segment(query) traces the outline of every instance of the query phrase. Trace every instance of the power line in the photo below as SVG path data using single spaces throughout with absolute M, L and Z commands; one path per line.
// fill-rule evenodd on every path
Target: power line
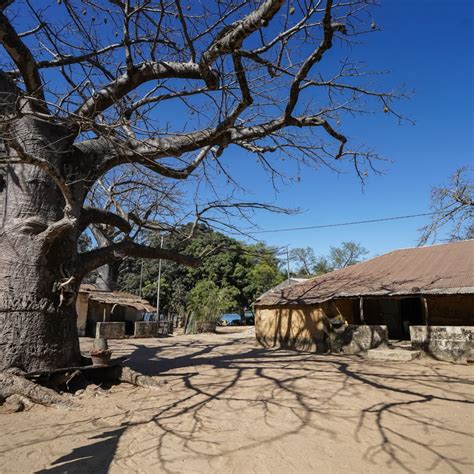
M 429 213 L 425 213 L 390 217 L 358 221 L 330 224 L 311 226 L 278 229 L 255 231 L 249 232 L 249 234 L 271 233 L 278 232 L 285 232 L 302 230 L 317 229 L 336 227 L 372 223 L 389 221 L 406 219 L 418 217 L 431 216 L 435 214 L 435 212 L 431 212 Z

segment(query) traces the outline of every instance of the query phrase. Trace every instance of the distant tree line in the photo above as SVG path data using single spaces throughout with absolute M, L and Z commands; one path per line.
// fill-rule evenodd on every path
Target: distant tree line
M 198 228 L 193 238 L 186 242 L 177 244 L 172 236 L 166 238 L 163 247 L 181 245 L 180 249 L 184 254 L 202 258 L 202 264 L 197 268 L 186 267 L 171 261 L 162 261 L 160 293 L 160 313 L 164 314 L 185 315 L 201 306 L 210 314 L 230 312 L 235 312 L 243 315 L 259 295 L 283 281 L 286 277 L 280 270 L 280 263 L 277 257 L 277 249 L 261 243 L 253 244 L 245 244 L 203 225 Z M 155 260 L 130 260 L 124 260 L 119 271 L 118 290 L 141 294 L 145 298 L 156 304 L 159 262 Z M 149 234 L 150 245 L 159 246 L 160 237 L 155 234 Z M 219 249 L 215 253 L 207 254 L 210 249 Z M 188 229 L 182 228 L 183 234 Z
M 308 277 L 321 275 L 329 272 L 349 266 L 362 261 L 369 252 L 365 247 L 358 243 L 350 241 L 341 242 L 340 246 L 331 246 L 328 254 L 317 256 L 311 247 L 301 248 L 295 248 L 290 251 L 290 259 L 293 265 L 294 269 L 291 276 L 298 277 Z
M 188 255 L 202 258 L 202 264 L 197 268 L 186 267 L 171 261 L 163 261 L 160 285 L 160 313 L 184 316 L 194 312 L 197 316 L 204 311 L 208 316 L 218 317 L 221 313 L 232 312 L 238 313 L 243 317 L 244 312 L 251 309 L 253 301 L 266 291 L 287 279 L 286 262 L 278 258 L 278 249 L 262 243 L 250 244 L 244 243 L 201 225 L 190 240 L 180 243 L 181 236 L 168 236 L 164 243 L 164 248 L 181 246 L 180 251 Z M 316 256 L 312 248 L 296 248 L 289 251 L 293 269 L 290 276 L 299 277 L 309 277 L 319 275 L 360 262 L 369 251 L 356 242 L 343 242 L 337 247 L 331 247 L 328 255 Z M 156 305 L 159 262 L 155 260 L 128 259 L 123 261 L 118 273 L 117 290 L 138 294 Z M 150 232 L 148 245 L 159 246 L 160 236 Z M 206 254 L 210 249 L 218 249 L 216 253 Z M 181 234 L 188 232 L 187 226 L 183 226 Z

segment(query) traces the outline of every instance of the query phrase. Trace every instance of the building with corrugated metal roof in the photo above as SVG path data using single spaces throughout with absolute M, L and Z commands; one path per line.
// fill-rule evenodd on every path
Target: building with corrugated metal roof
M 136 295 L 123 292 L 109 292 L 97 289 L 96 285 L 88 284 L 84 284 L 80 286 L 76 303 L 76 312 L 78 316 L 77 323 L 78 333 L 81 337 L 86 335 L 94 337 L 95 331 L 96 323 L 105 321 L 110 322 L 124 322 L 127 335 L 133 335 L 135 321 L 142 321 L 145 313 L 152 313 L 157 310 L 146 300 Z
M 327 321 L 338 318 L 355 325 L 386 325 L 390 339 L 409 339 L 409 326 L 414 325 L 441 326 L 472 326 L 474 319 L 474 239 L 416 248 L 400 249 L 277 291 L 264 293 L 255 303 L 257 339 L 266 346 L 285 346 L 318 351 L 324 350 L 324 342 L 327 332 Z

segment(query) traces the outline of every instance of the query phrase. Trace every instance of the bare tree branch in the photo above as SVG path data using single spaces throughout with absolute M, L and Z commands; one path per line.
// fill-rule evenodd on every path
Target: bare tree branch
M 33 108 L 40 108 L 42 111 L 46 110 L 42 81 L 39 73 L 37 64 L 31 52 L 21 39 L 7 18 L 3 13 L 1 7 L 0 12 L 0 42 L 17 66 L 22 75 L 27 91 L 36 101 L 32 104 Z
M 221 30 L 214 41 L 207 50 L 203 54 L 199 63 L 202 73 L 209 87 L 213 88 L 212 64 L 222 55 L 231 53 L 240 48 L 244 40 L 254 32 L 263 27 L 267 26 L 269 22 L 282 6 L 285 0 L 265 0 L 261 6 L 242 19 L 237 21 Z
M 449 240 L 458 240 L 474 238 L 474 181 L 471 175 L 474 170 L 474 168 L 469 166 L 465 166 L 458 169 L 450 178 L 449 184 L 442 186 L 433 188 L 431 195 L 431 207 L 434 213 L 430 223 L 420 229 L 421 235 L 418 245 L 425 245 L 431 240 L 432 242 L 436 241 L 438 235 L 443 229 L 450 228 L 450 234 Z
M 141 85 L 152 80 L 168 78 L 197 79 L 202 79 L 198 64 L 188 63 L 162 62 L 160 63 L 145 63 L 130 70 L 117 78 L 95 94 L 76 110 L 74 114 L 80 117 L 91 119 L 95 117 L 127 94 Z
M 103 224 L 115 227 L 127 234 L 130 232 L 132 227 L 128 221 L 122 217 L 112 212 L 100 209 L 88 207 L 82 208 L 80 219 L 80 225 L 81 229 L 84 229 L 91 224 Z
M 151 259 L 164 259 L 176 262 L 185 265 L 193 267 L 199 265 L 199 260 L 194 257 L 184 255 L 176 251 L 143 245 L 134 242 L 130 240 L 125 240 L 118 243 L 114 243 L 108 246 L 87 252 L 79 256 L 79 267 L 78 274 L 83 276 L 94 269 L 120 258 L 129 257 Z

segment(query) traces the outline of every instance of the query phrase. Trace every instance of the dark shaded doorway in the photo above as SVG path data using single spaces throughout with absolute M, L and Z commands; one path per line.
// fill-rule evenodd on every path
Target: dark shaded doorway
M 412 325 L 423 325 L 422 309 L 420 297 L 413 297 L 411 298 L 404 298 L 400 300 L 400 308 L 401 318 L 403 329 L 403 339 L 410 339 L 410 335 L 409 328 Z

